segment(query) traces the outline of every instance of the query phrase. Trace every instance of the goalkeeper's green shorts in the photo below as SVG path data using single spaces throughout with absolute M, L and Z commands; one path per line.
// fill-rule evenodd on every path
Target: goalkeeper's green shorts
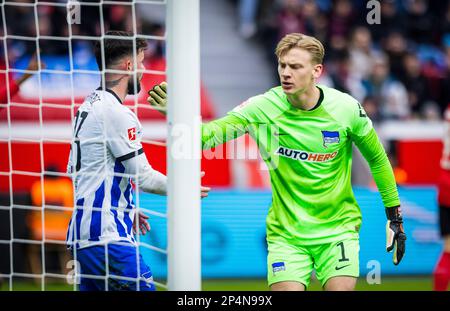
M 338 276 L 346 276 L 359 277 L 359 238 L 355 237 L 345 238 L 341 241 L 324 244 L 303 246 L 294 244 L 287 241 L 280 237 L 280 238 L 268 240 L 268 258 L 267 262 L 268 270 L 268 282 L 269 286 L 275 283 L 286 281 L 295 281 L 304 284 L 308 289 L 312 272 L 315 268 L 317 278 L 323 287 L 330 278 Z

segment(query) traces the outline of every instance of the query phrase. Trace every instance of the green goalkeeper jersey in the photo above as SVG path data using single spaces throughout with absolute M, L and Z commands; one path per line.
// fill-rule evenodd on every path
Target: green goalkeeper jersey
M 202 136 L 203 148 L 207 149 L 244 134 L 249 133 L 257 143 L 261 155 L 269 169 L 272 188 L 272 201 L 267 218 L 267 234 L 268 240 L 280 236 L 294 243 L 309 245 L 328 243 L 350 236 L 356 236 L 361 223 L 361 213 L 353 193 L 351 183 L 352 142 L 354 142 L 368 162 L 386 208 L 400 205 L 393 172 L 385 152 L 373 128 L 370 120 L 357 100 L 349 95 L 328 87 L 318 85 L 321 94 L 318 104 L 311 110 L 301 110 L 291 105 L 281 87 L 275 87 L 263 94 L 251 98 L 230 112 L 226 117 L 202 125 Z

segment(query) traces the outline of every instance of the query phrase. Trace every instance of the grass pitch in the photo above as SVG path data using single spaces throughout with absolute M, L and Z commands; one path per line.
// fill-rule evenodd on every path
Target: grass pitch
M 390 276 L 381 279 L 381 284 L 368 284 L 364 278 L 360 278 L 357 283 L 356 290 L 359 291 L 428 291 L 432 290 L 432 278 L 429 276 L 398 276 L 394 277 Z M 202 281 L 202 290 L 207 291 L 264 291 L 268 290 L 266 280 L 262 279 L 207 279 Z M 13 281 L 13 290 L 18 291 L 39 291 L 43 289 L 40 283 L 27 281 L 22 279 Z M 60 281 L 50 280 L 45 283 L 45 291 L 73 291 L 73 286 Z M 313 291 L 322 291 L 319 281 L 313 279 L 308 290 Z M 9 284 L 8 280 L 4 280 L 0 287 L 0 291 L 9 291 Z

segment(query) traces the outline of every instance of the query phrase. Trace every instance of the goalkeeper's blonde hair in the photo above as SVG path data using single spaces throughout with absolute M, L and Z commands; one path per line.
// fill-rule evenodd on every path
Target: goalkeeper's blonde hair
M 308 36 L 301 33 L 292 33 L 283 37 L 279 42 L 275 50 L 275 55 L 279 58 L 290 50 L 294 48 L 300 48 L 305 50 L 309 52 L 311 56 L 312 62 L 315 64 L 322 64 L 325 52 L 322 43 L 317 39 L 311 36 Z

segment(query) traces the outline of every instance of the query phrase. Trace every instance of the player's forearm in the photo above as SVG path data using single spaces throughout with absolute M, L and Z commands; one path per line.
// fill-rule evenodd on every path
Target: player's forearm
M 394 175 L 392 168 L 385 151 L 374 129 L 373 129 L 364 137 L 359 137 L 355 138 L 355 142 L 364 157 L 367 161 L 383 201 L 384 206 L 387 207 L 399 206 L 400 202 Z
M 163 174 L 153 169 L 146 158 L 144 153 L 129 159 L 122 162 L 125 168 L 125 173 L 131 175 L 138 188 L 139 189 L 145 192 L 153 193 L 163 195 L 167 195 L 167 177 Z
M 167 177 L 163 174 L 158 171 L 152 169 L 148 173 L 140 174 L 138 178 L 133 180 L 136 181 L 139 188 L 146 192 L 162 195 L 167 195 Z
M 247 127 L 248 123 L 245 119 L 232 115 L 227 115 L 227 116 L 210 122 L 202 125 L 202 149 L 209 149 L 233 139 L 243 135 L 247 132 Z

